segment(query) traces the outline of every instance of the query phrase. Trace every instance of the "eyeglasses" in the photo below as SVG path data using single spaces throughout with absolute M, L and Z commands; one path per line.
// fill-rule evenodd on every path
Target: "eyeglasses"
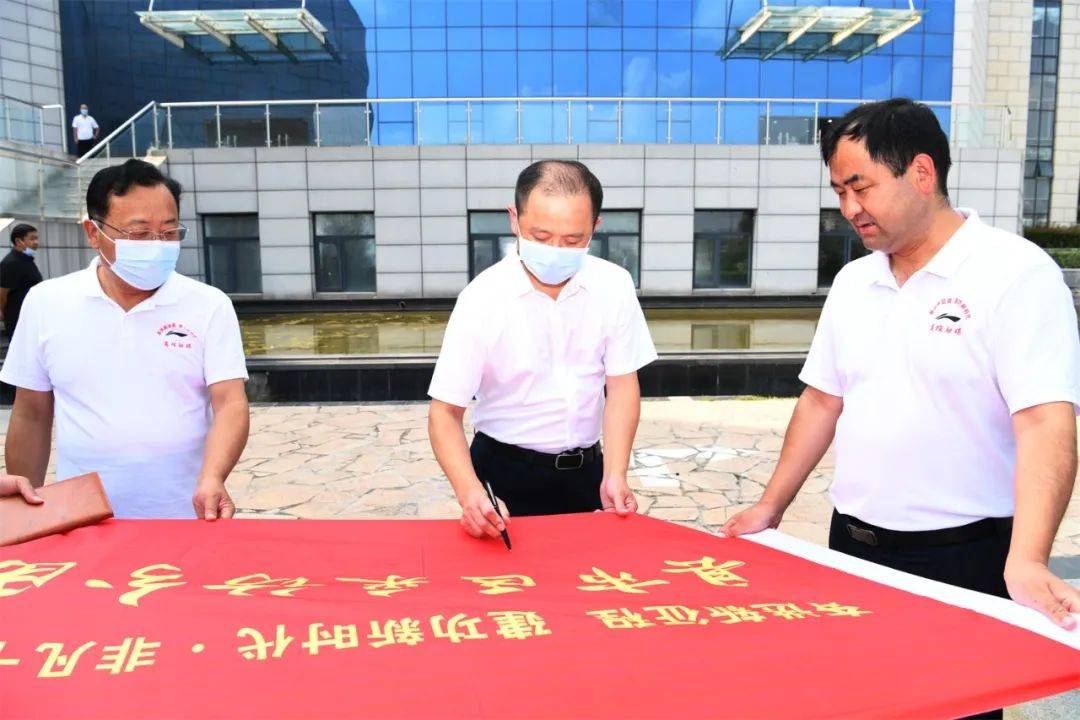
M 158 233 L 142 230 L 129 230 L 118 228 L 107 223 L 103 220 L 94 218 L 93 222 L 106 226 L 116 232 L 120 237 L 129 239 L 135 241 L 143 241 L 158 240 L 178 242 L 183 241 L 187 234 L 188 228 L 180 223 L 175 227 L 165 229 Z

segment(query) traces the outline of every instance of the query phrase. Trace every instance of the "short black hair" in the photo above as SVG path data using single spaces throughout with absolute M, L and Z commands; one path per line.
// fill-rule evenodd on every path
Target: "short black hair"
M 916 155 L 925 154 L 932 159 L 937 175 L 938 190 L 943 197 L 948 198 L 947 177 L 951 162 L 948 138 L 930 107 L 906 98 L 897 98 L 863 104 L 850 111 L 822 134 L 821 151 L 824 162 L 828 165 L 842 139 L 864 140 L 868 154 L 876 162 L 888 166 L 895 177 L 900 177 L 906 172 Z
M 518 215 L 522 214 L 531 193 L 538 188 L 544 193 L 563 196 L 586 194 L 590 197 L 592 207 L 593 223 L 598 219 L 602 205 L 603 191 L 600 182 L 590 170 L 582 163 L 570 160 L 543 160 L 532 163 L 519 174 L 515 190 L 515 205 Z
M 19 241 L 31 233 L 37 233 L 37 228 L 28 224 L 22 223 L 13 227 L 10 234 L 10 240 L 13 247 Z
M 127 193 L 132 186 L 149 187 L 164 185 L 171 193 L 179 208 L 181 186 L 177 181 L 168 177 L 152 164 L 142 160 L 130 159 L 122 164 L 104 168 L 95 174 L 88 187 L 86 197 L 87 212 L 90 218 L 99 220 L 108 216 L 110 196 L 121 196 Z

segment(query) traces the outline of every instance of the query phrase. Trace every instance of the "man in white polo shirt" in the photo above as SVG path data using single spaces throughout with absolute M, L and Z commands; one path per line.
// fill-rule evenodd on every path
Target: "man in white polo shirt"
M 98 254 L 87 269 L 41 283 L 29 292 L 0 379 L 18 388 L 6 439 L 7 472 L 28 477 L 35 486 L 43 485 L 50 454 L 50 436 L 55 414 L 58 479 L 98 471 L 117 517 L 167 518 L 198 517 L 209 520 L 231 516 L 235 510 L 224 483 L 246 444 L 249 420 L 244 381 L 247 377 L 238 324 L 231 302 L 221 291 L 173 272 L 186 229 L 178 223 L 180 185 L 147 162 L 131 160 L 99 171 L 87 187 L 88 219 L 83 222 L 89 244 Z
M 430 388 L 429 432 L 435 455 L 448 477 L 462 507 L 462 525 L 471 535 L 497 537 L 504 526 L 482 484 L 489 483 L 513 516 L 609 510 L 627 515 L 638 507 L 625 478 L 638 421 L 641 397 L 636 372 L 657 357 L 628 271 L 588 254 L 589 242 L 598 224 L 603 192 L 598 180 L 581 162 L 541 161 L 528 166 L 518 177 L 514 205 L 508 207 L 510 228 L 517 239 L 516 250 L 477 276 L 459 296 L 448 325 Z M 463 415 L 475 395 L 472 420 L 476 433 L 470 449 L 463 431 Z
M 95 119 L 89 115 L 87 104 L 81 104 L 79 114 L 72 119 L 72 132 L 75 143 L 77 156 L 81 157 L 91 150 L 96 143 L 100 132 L 99 126 Z
M 836 509 L 830 533 L 830 548 L 929 578 L 1014 599 L 1044 612 L 1064 627 L 1076 627 L 1070 612 L 1080 612 L 1080 593 L 1049 572 L 1047 565 L 1051 544 L 1070 497 L 1077 466 L 1076 408 L 1080 406 L 1080 343 L 1072 297 L 1057 266 L 1041 249 L 1016 235 L 984 224 L 972 210 L 952 210 L 947 197 L 948 143 L 932 111 L 905 99 L 863 104 L 840 120 L 821 145 L 842 212 L 873 253 L 850 263 L 836 276 L 800 379 L 808 386 L 796 405 L 776 470 L 761 500 L 723 527 L 729 536 L 774 527 L 835 436 L 836 471 L 831 493 Z

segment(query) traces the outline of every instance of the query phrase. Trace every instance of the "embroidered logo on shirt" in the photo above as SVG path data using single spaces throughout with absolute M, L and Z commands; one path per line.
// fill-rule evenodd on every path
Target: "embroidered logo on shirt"
M 161 339 L 163 346 L 172 349 L 191 349 L 193 346 L 191 341 L 197 338 L 196 334 L 185 326 L 179 323 L 166 323 L 159 328 L 156 334 Z
M 940 333 L 948 335 L 961 335 L 965 321 L 970 320 L 971 316 L 970 310 L 965 301 L 958 297 L 948 297 L 938 300 L 929 312 L 930 320 L 929 330 L 932 333 Z

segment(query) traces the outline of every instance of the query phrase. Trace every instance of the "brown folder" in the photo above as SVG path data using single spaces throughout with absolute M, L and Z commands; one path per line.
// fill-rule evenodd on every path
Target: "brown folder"
M 11 545 L 95 523 L 113 517 L 113 512 L 98 473 L 90 473 L 54 483 L 37 489 L 37 494 L 46 501 L 37 505 L 27 503 L 20 495 L 0 498 L 0 546 Z

